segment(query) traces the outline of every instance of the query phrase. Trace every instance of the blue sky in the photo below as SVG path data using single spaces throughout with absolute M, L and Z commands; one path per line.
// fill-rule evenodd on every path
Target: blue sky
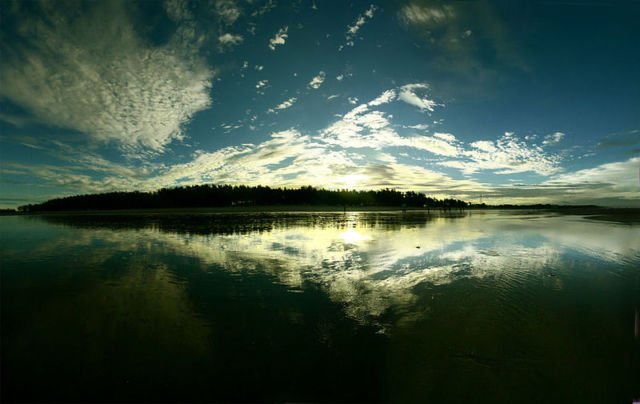
M 371 1 L 176 0 L 164 1 L 0 2 L 0 206 L 11 207 L 59 196 L 117 190 L 152 190 L 162 187 L 206 183 L 372 189 L 388 187 L 487 203 L 592 203 L 611 206 L 640 206 L 640 27 L 640 1 Z

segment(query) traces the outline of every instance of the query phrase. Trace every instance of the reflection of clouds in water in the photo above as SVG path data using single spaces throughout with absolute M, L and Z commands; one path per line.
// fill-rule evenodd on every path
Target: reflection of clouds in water
M 537 231 L 539 231 L 540 235 L 551 240 L 561 248 L 564 247 L 576 250 L 586 255 L 613 262 L 626 262 L 630 260 L 639 258 L 640 249 L 638 241 L 640 237 L 640 227 L 636 226 L 612 225 L 608 223 L 596 222 L 587 222 L 576 218 L 565 220 L 561 229 L 557 229 L 545 227 L 543 223 L 538 223 Z
M 96 257 L 103 259 L 116 252 L 150 253 L 158 249 L 180 255 L 195 257 L 205 266 L 215 265 L 236 273 L 261 272 L 272 276 L 280 283 L 294 289 L 301 289 L 306 281 L 321 287 L 333 301 L 341 303 L 349 316 L 365 322 L 380 316 L 391 307 L 410 307 L 417 299 L 414 289 L 418 284 L 445 285 L 464 278 L 493 278 L 507 289 L 529 274 L 542 274 L 544 268 L 560 269 L 569 251 L 592 258 L 622 263 L 637 260 L 639 249 L 632 241 L 640 239 L 640 227 L 604 223 L 596 223 L 573 217 L 535 217 L 520 215 L 472 214 L 458 219 L 438 218 L 417 225 L 408 223 L 397 226 L 372 225 L 370 221 L 363 220 L 368 214 L 350 214 L 341 225 L 310 225 L 276 226 L 269 231 L 240 234 L 196 234 L 165 232 L 158 227 L 132 231 L 92 230 L 88 232 L 74 232 L 74 240 L 66 240 L 72 246 L 91 245 Z M 544 282 L 555 290 L 562 287 L 561 280 Z M 59 239 L 52 245 L 59 250 L 65 248 Z
M 461 275 L 457 275 L 455 270 L 448 271 L 432 281 L 437 284 L 449 283 L 462 277 L 472 277 L 476 278 L 510 276 L 513 272 L 532 271 L 539 271 L 544 268 L 558 266 L 561 254 L 560 250 L 546 241 L 543 245 L 533 247 L 525 247 L 517 243 L 512 243 L 494 246 L 489 250 L 481 248 L 474 244 L 469 244 L 458 250 L 444 252 L 439 258 L 452 263 L 452 268 L 459 268 L 463 266 L 467 270 Z

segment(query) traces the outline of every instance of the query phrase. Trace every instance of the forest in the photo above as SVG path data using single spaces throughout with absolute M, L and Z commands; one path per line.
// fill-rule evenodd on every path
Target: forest
M 115 192 L 80 195 L 51 199 L 42 203 L 21 206 L 17 209 L 22 212 L 43 212 L 77 210 L 112 210 L 135 209 L 179 208 L 288 205 L 317 206 L 338 206 L 345 207 L 364 206 L 429 208 L 447 210 L 462 210 L 469 206 L 467 202 L 455 199 L 436 199 L 414 191 L 403 192 L 391 189 L 359 191 L 355 190 L 332 190 L 320 189 L 308 186 L 297 188 L 273 188 L 266 186 L 238 186 L 209 184 L 159 189 L 151 192 Z

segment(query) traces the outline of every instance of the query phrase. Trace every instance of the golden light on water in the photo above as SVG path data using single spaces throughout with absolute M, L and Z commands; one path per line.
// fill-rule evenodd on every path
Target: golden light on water
M 349 229 L 339 235 L 346 244 L 358 244 L 364 241 L 370 240 L 370 237 L 362 234 L 353 228 L 349 228 Z

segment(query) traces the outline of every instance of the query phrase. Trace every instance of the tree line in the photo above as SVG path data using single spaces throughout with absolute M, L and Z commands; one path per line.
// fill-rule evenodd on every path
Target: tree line
M 239 186 L 207 184 L 160 189 L 152 192 L 115 192 L 79 195 L 52 199 L 42 203 L 20 206 L 18 210 L 24 212 L 43 212 L 73 210 L 111 210 L 134 209 L 180 208 L 287 205 L 330 206 L 351 206 L 418 207 L 447 210 L 461 210 L 469 206 L 466 202 L 455 199 L 436 199 L 414 191 L 403 192 L 391 189 L 361 191 L 353 190 L 332 190 L 320 189 L 309 186 L 298 188 L 273 188 L 266 186 Z

